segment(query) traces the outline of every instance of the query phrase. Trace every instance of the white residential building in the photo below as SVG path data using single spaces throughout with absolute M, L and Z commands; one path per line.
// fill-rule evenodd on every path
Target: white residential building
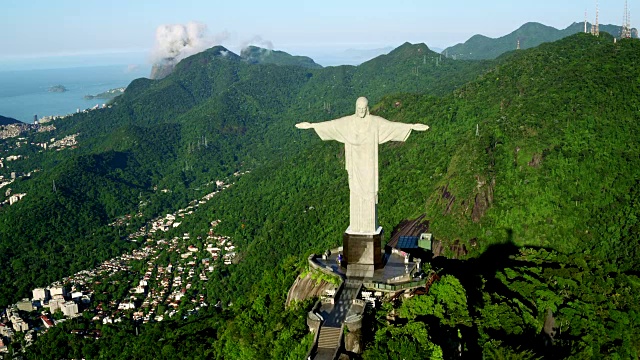
M 78 313 L 78 306 L 75 302 L 71 301 L 67 301 L 61 305 L 61 308 L 64 315 L 68 317 L 73 317 L 77 315 Z
M 34 301 L 45 301 L 49 299 L 50 297 L 49 290 L 47 289 L 41 288 L 37 288 L 32 291 Z
M 58 310 L 62 308 L 61 307 L 64 302 L 64 300 L 55 299 L 49 301 L 49 310 L 52 314 Z
M 12 205 L 19 201 L 20 200 L 25 196 L 28 194 L 24 193 L 21 193 L 19 194 L 15 194 L 10 196 L 9 200 L 9 204 Z
M 13 317 L 9 320 L 11 320 L 13 327 L 13 329 L 17 332 L 29 331 L 29 325 L 20 318 L 18 317 Z
M 135 309 L 135 304 L 132 302 L 123 302 L 118 305 L 118 309 L 123 310 Z
M 62 295 L 63 297 L 67 295 L 67 293 L 66 289 L 62 286 L 55 286 L 50 288 L 50 294 L 52 298 L 56 295 Z
M 30 299 L 26 298 L 19 301 L 17 303 L 17 308 L 20 310 L 24 311 L 29 312 L 34 310 L 33 305 Z

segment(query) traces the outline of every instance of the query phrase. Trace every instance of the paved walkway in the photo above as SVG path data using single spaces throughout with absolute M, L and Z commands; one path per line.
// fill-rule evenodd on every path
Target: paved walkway
M 315 360 L 334 360 L 334 357 L 335 349 L 333 349 L 319 348 L 315 354 L 312 359 Z
M 346 280 L 343 288 L 335 302 L 328 313 L 323 312 L 322 315 L 325 320 L 323 326 L 337 327 L 341 327 L 348 314 L 353 302 L 353 300 L 357 298 L 362 282 L 348 279 Z M 321 308 L 321 312 L 325 309 Z
M 338 331 L 338 335 L 335 337 L 331 336 L 331 341 L 319 341 L 317 352 L 313 356 L 313 360 L 331 360 L 333 355 L 340 345 L 340 340 L 343 335 L 339 332 L 342 325 L 352 309 L 353 301 L 357 298 L 363 282 L 359 280 L 346 279 L 342 290 L 338 295 L 333 304 L 324 304 L 320 309 L 320 314 L 325 320 L 319 330 L 321 338 L 324 338 L 323 333 L 334 332 Z

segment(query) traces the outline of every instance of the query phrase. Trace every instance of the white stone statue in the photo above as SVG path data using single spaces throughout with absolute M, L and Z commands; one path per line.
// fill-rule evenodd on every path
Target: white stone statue
M 335 140 L 345 144 L 346 169 L 348 173 L 350 196 L 350 225 L 346 232 L 350 234 L 375 234 L 381 231 L 378 226 L 377 217 L 378 189 L 378 145 L 390 141 L 406 141 L 412 130 L 425 131 L 430 127 L 423 124 L 408 124 L 389 121 L 383 118 L 369 114 L 368 101 L 365 97 L 359 97 L 356 102 L 356 114 L 337 119 L 319 123 L 302 122 L 295 125 L 298 129 L 308 129 L 313 128 L 322 140 Z

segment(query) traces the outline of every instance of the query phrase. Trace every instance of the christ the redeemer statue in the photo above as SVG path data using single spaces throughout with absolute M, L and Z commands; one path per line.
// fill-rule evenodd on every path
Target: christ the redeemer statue
M 378 145 L 390 141 L 405 141 L 409 136 L 412 130 L 421 131 L 427 130 L 429 126 L 422 124 L 408 124 L 389 121 L 383 118 L 369 114 L 368 101 L 365 97 L 359 97 L 356 102 L 356 114 L 320 123 L 301 122 L 295 125 L 300 129 L 308 129 L 313 128 L 322 140 L 335 140 L 345 144 L 346 169 L 348 173 L 348 178 L 350 193 L 350 225 L 345 233 L 352 234 L 375 234 L 381 231 L 378 227 L 377 214 L 378 192 Z

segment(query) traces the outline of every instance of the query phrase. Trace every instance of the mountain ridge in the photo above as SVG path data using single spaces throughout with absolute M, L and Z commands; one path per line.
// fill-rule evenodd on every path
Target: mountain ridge
M 479 34 L 474 35 L 466 41 L 452 46 L 445 49 L 443 53 L 450 57 L 458 59 L 478 60 L 485 59 L 494 59 L 506 52 L 516 50 L 519 43 L 520 49 L 525 49 L 535 47 L 546 42 L 552 42 L 571 35 L 577 33 L 584 31 L 584 23 L 576 22 L 563 29 L 557 29 L 551 26 L 535 22 L 529 22 L 524 24 L 517 29 L 510 33 L 500 37 L 492 38 Z M 612 25 L 600 24 L 600 31 L 608 33 L 615 37 L 619 38 L 621 27 L 616 25 Z M 637 30 L 633 29 L 632 33 L 636 39 L 638 35 Z M 587 23 L 587 32 L 590 28 L 592 23 Z
M 242 50 L 240 55 L 244 61 L 257 64 L 265 64 L 288 65 L 299 66 L 307 68 L 321 68 L 322 66 L 314 62 L 314 60 L 306 56 L 301 56 L 291 55 L 283 51 L 267 49 L 254 46 L 248 46 Z

